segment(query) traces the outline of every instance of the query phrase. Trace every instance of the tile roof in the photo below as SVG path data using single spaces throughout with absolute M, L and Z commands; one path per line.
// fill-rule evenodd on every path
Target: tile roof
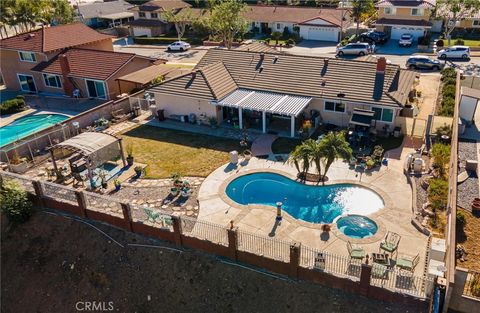
M 101 2 L 97 2 L 85 4 L 79 4 L 77 7 L 76 13 L 80 13 L 83 18 L 93 18 L 98 17 L 105 16 L 118 13 L 122 13 L 135 6 L 123 0 L 115 0 L 117 1 Z M 129 13 L 133 16 L 132 12 Z
M 179 0 L 153 0 L 155 1 L 150 1 L 136 7 L 130 10 L 143 11 L 167 11 L 189 7 L 191 7 L 191 5 L 183 1 Z
M 177 68 L 170 65 L 162 64 L 157 64 L 139 70 L 120 77 L 116 79 L 126 81 L 142 84 L 143 85 L 149 83 L 157 77 L 161 75 L 166 79 L 170 79 L 177 76 L 189 73 L 192 71 L 189 69 L 181 68 Z
M 48 52 L 87 44 L 93 42 L 112 38 L 111 36 L 102 34 L 94 30 L 82 23 L 75 23 L 63 25 L 40 28 L 40 29 L 26 33 L 21 34 L 0 40 L 0 48 L 36 52 Z
M 221 99 L 239 87 L 237 85 L 222 62 L 217 62 L 198 69 L 198 70 L 205 78 L 206 82 L 210 88 L 215 99 Z
M 70 76 L 93 79 L 104 80 L 108 78 L 124 65 L 135 57 L 136 57 L 136 54 L 105 51 L 82 49 L 77 49 L 69 49 L 64 53 L 67 57 L 70 69 Z M 62 53 L 48 61 L 41 62 L 31 69 L 35 71 L 60 75 L 62 74 L 59 57 Z
M 378 25 L 396 25 L 417 26 L 423 26 L 427 27 L 432 26 L 432 23 L 426 20 L 420 20 L 400 19 L 393 19 L 381 18 L 376 21 L 377 26 Z
M 396 6 L 412 7 L 416 7 L 431 8 L 435 6 L 436 2 L 436 0 L 382 0 L 377 3 L 378 8 L 379 7 Z
M 130 21 L 124 24 L 127 25 L 141 27 L 158 27 L 164 25 L 166 25 L 167 24 L 159 20 L 143 19 L 135 19 L 137 20 Z
M 234 49 L 238 50 L 247 51 L 257 52 L 261 52 L 280 53 L 275 48 L 268 45 L 262 42 L 258 41 L 254 41 L 254 42 L 244 44 Z

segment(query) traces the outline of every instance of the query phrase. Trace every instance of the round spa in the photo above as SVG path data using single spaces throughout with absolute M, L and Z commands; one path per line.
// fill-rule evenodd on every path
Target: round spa
M 373 236 L 378 230 L 378 225 L 371 219 L 365 216 L 359 215 L 350 215 L 339 218 L 337 221 L 337 228 L 345 235 L 351 238 L 355 238 L 360 239 L 367 238 Z

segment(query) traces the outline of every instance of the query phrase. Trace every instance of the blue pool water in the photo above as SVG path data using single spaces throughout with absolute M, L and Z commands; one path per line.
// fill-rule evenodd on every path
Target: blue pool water
M 68 116 L 56 114 L 39 114 L 37 115 L 31 115 L 19 118 L 13 121 L 13 122 L 2 127 L 0 127 L 0 147 L 8 144 L 29 135 L 53 125 L 63 121 L 69 118 Z
M 283 204 L 282 208 L 293 217 L 299 219 L 309 222 L 316 223 L 332 223 L 336 217 L 345 214 L 358 214 L 365 215 L 370 214 L 384 207 L 383 199 L 374 192 L 366 188 L 352 184 L 339 184 L 324 186 L 310 186 L 299 183 L 279 174 L 269 173 L 255 173 L 238 177 L 228 184 L 226 191 L 227 196 L 236 202 L 244 205 L 251 204 L 258 204 L 276 206 L 276 202 L 281 201 Z
M 377 224 L 374 221 L 367 217 L 359 215 L 351 215 L 342 217 L 337 220 L 337 228 L 348 237 L 357 238 L 366 238 L 372 236 L 377 232 L 378 228 Z

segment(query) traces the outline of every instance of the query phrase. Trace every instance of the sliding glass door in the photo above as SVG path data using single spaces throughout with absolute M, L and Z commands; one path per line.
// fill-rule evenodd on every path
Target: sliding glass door
M 103 81 L 91 80 L 86 80 L 86 83 L 88 91 L 89 97 L 97 98 L 106 99 L 106 92 L 105 85 Z

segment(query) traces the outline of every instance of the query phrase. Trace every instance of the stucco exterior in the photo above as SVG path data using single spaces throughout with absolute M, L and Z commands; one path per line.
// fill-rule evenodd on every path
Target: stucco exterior
M 221 120 L 221 111 L 217 107 L 206 100 L 195 99 L 190 97 L 176 96 L 155 93 L 155 100 L 157 109 L 163 109 L 165 117 L 169 118 L 173 118 L 172 114 L 173 115 L 188 115 L 193 112 L 198 118 L 203 115 L 207 116 L 207 122 L 209 117 L 215 117 L 220 124 Z
M 428 21 L 430 18 L 431 14 L 431 10 L 427 8 L 418 8 L 423 10 L 423 14 L 421 15 L 412 15 L 412 10 L 414 7 L 409 8 L 403 7 L 390 7 L 395 9 L 394 14 L 386 14 L 385 11 L 388 8 L 382 7 L 381 6 L 378 10 L 378 18 L 399 19 L 420 20 L 424 20 Z

